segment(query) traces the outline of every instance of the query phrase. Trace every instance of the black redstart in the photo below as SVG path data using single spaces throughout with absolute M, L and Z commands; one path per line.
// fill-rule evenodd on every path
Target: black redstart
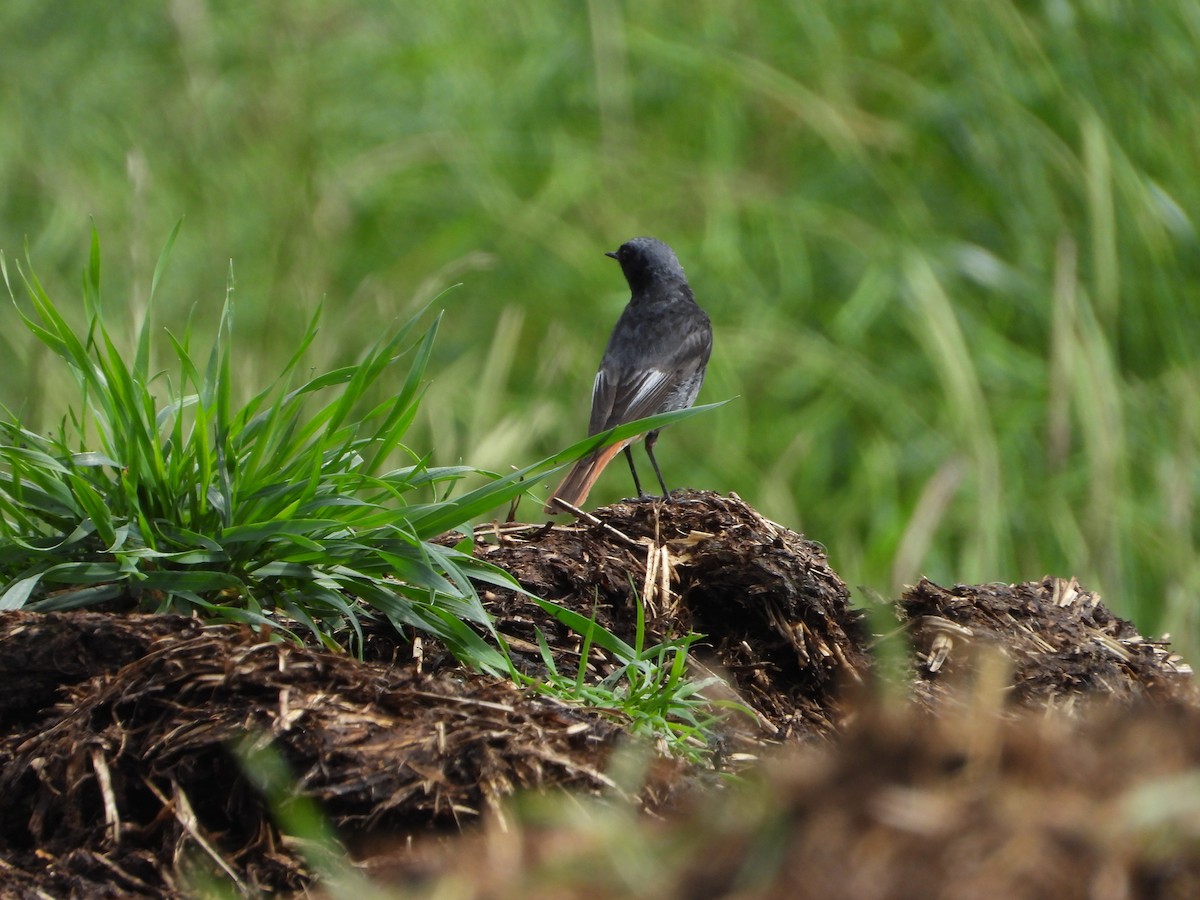
M 606 254 L 618 261 L 633 294 L 611 334 L 593 386 L 589 436 L 646 416 L 691 407 L 700 391 L 712 345 L 712 329 L 708 315 L 697 305 L 684 271 L 671 247 L 652 237 L 639 237 Z M 546 513 L 559 513 L 558 500 L 580 507 L 603 469 L 621 450 L 625 452 L 639 497 L 643 494 L 634 463 L 630 439 L 596 451 L 578 461 L 545 505 Z M 645 435 L 645 447 L 665 497 L 669 493 L 652 451 L 659 433 L 657 429 Z

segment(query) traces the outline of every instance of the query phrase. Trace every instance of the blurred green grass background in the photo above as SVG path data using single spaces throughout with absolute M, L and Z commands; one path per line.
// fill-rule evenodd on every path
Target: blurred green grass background
M 238 372 L 248 395 L 278 373 L 319 301 L 327 311 L 316 365 L 350 362 L 390 322 L 452 284 L 420 430 L 435 460 L 507 471 L 582 437 L 592 376 L 627 291 L 615 265 L 600 255 L 633 235 L 652 234 L 673 244 L 715 326 L 716 344 L 702 401 L 740 397 L 713 415 L 672 428 L 657 453 L 670 483 L 736 492 L 768 516 L 823 542 L 846 581 L 891 596 L 923 574 L 941 582 L 1011 581 L 1073 573 L 1148 633 L 1168 628 L 1185 653 L 1199 649 L 1196 497 L 1200 432 L 1200 249 L 1195 228 L 1200 199 L 1200 7 L 1192 0 L 968 0 L 625 3 L 603 0 L 561 4 L 260 2 L 82 3 L 9 0 L 0 9 L 0 247 L 19 258 L 25 243 L 40 276 L 60 305 L 80 305 L 78 283 L 93 219 L 105 248 L 106 309 L 139 321 L 158 252 L 178 216 L 187 218 L 154 315 L 163 326 L 215 329 L 231 259 L 236 283 Z M 12 313 L 0 334 L 0 401 L 43 426 L 62 413 L 67 385 L 23 339 Z M 602 478 L 591 504 L 630 492 L 620 464 Z

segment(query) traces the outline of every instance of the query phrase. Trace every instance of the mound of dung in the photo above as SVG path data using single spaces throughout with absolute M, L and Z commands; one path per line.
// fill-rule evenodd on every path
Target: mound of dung
M 155 896 L 174 889 L 180 861 L 222 873 L 247 890 L 297 889 L 311 874 L 296 848 L 281 840 L 261 796 L 248 780 L 236 749 L 245 740 L 269 742 L 292 770 L 295 792 L 314 799 L 343 834 L 382 829 L 401 834 L 460 827 L 518 788 L 568 788 L 585 793 L 612 789 L 603 769 L 621 730 L 611 721 L 493 679 L 467 673 L 428 675 L 275 641 L 229 626 L 205 628 L 181 617 L 10 613 L 0 615 L 2 669 L 17 672 L 25 661 L 28 703 L 9 696 L 0 743 L 0 849 L 6 862 L 0 882 L 16 889 L 39 889 L 53 896 Z M 53 694 L 58 703 L 38 705 Z
M 849 605 L 849 594 L 820 545 L 764 518 L 738 498 L 709 492 L 676 491 L 668 502 L 650 497 L 613 504 L 566 526 L 502 526 L 478 532 L 477 555 L 513 574 L 528 591 L 594 620 L 632 644 L 642 604 L 647 645 L 694 631 L 706 637 L 693 652 L 707 667 L 724 675 L 738 700 L 755 713 L 764 733 L 778 739 L 829 735 L 835 731 L 840 715 L 837 699 L 847 687 L 864 682 L 869 669 L 868 635 L 862 614 Z M 491 590 L 485 603 L 515 647 L 528 650 L 522 661 L 534 673 L 542 666 L 536 647 L 538 629 L 548 637 L 570 672 L 578 665 L 579 638 L 523 594 Z M 601 674 L 614 663 L 595 647 L 590 662 Z
M 1084 698 L 1121 702 L 1176 699 L 1193 703 L 1198 697 L 1191 669 L 1166 643 L 1142 637 L 1132 623 L 1109 612 L 1097 594 L 1083 588 L 1074 580 L 1048 577 L 1038 582 L 941 587 L 926 579 L 907 591 L 899 603 L 901 616 L 907 620 L 915 651 L 918 695 L 935 703 L 946 686 L 965 676 L 984 647 L 999 652 L 1010 665 L 1011 701 L 1017 705 L 1070 706 Z

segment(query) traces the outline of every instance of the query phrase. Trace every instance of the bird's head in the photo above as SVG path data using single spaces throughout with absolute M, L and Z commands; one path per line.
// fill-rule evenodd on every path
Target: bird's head
M 615 251 L 605 253 L 619 262 L 628 283 L 635 296 L 641 291 L 656 285 L 687 284 L 686 275 L 673 250 L 666 243 L 651 237 L 638 237 L 625 242 Z

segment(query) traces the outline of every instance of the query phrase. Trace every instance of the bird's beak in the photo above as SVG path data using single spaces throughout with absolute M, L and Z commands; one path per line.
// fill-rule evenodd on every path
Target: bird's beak
M 604 255 L 614 259 L 619 259 L 617 252 L 613 251 L 607 251 Z

